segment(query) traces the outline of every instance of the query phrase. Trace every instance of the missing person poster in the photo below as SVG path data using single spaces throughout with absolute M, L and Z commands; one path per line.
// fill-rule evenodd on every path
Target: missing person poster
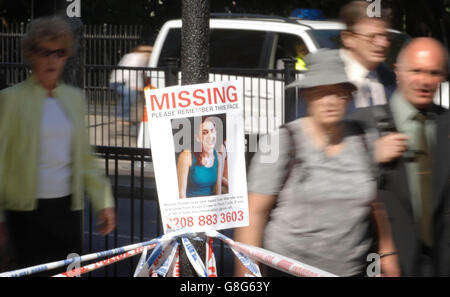
M 248 209 L 243 118 L 243 106 L 242 91 L 238 83 L 231 81 L 172 87 L 161 89 L 146 90 L 145 94 L 152 158 L 162 219 L 165 233 L 180 228 L 199 230 L 213 229 L 218 230 L 249 225 Z

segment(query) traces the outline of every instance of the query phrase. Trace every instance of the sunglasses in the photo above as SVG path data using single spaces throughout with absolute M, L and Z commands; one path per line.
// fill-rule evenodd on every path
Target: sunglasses
M 54 50 L 49 50 L 45 48 L 41 48 L 40 47 L 36 48 L 36 53 L 41 57 L 46 57 L 53 56 L 53 55 L 59 58 L 62 58 L 67 56 L 67 50 L 63 48 Z

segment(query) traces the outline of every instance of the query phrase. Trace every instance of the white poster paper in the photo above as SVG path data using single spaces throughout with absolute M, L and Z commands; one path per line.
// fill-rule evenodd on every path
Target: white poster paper
M 152 158 L 162 219 L 165 232 L 181 228 L 200 230 L 212 229 L 217 230 L 248 225 L 248 206 L 245 158 L 242 91 L 238 83 L 233 81 L 171 87 L 162 89 L 145 90 L 145 94 Z

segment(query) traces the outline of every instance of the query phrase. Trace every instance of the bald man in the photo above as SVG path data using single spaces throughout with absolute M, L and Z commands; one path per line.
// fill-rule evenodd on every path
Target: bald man
M 395 70 L 398 83 L 397 88 L 388 104 L 358 111 L 352 115 L 352 119 L 362 119 L 367 132 L 377 131 L 380 137 L 374 144 L 374 158 L 380 165 L 379 195 L 386 208 L 395 245 L 392 250 L 384 251 L 384 257 L 398 257 L 403 276 L 450 276 L 450 117 L 447 110 L 433 103 L 433 97 L 439 85 L 447 76 L 447 52 L 440 42 L 431 38 L 418 38 L 411 41 L 399 54 Z

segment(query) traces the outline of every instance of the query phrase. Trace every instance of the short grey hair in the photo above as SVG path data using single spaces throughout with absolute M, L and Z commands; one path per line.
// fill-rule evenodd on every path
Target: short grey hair
M 30 63 L 32 57 L 39 45 L 45 42 L 58 42 L 62 43 L 69 57 L 72 53 L 74 38 L 70 26 L 61 16 L 53 16 L 51 17 L 44 17 L 33 20 L 29 25 L 28 31 L 22 40 L 22 46 L 25 62 Z

